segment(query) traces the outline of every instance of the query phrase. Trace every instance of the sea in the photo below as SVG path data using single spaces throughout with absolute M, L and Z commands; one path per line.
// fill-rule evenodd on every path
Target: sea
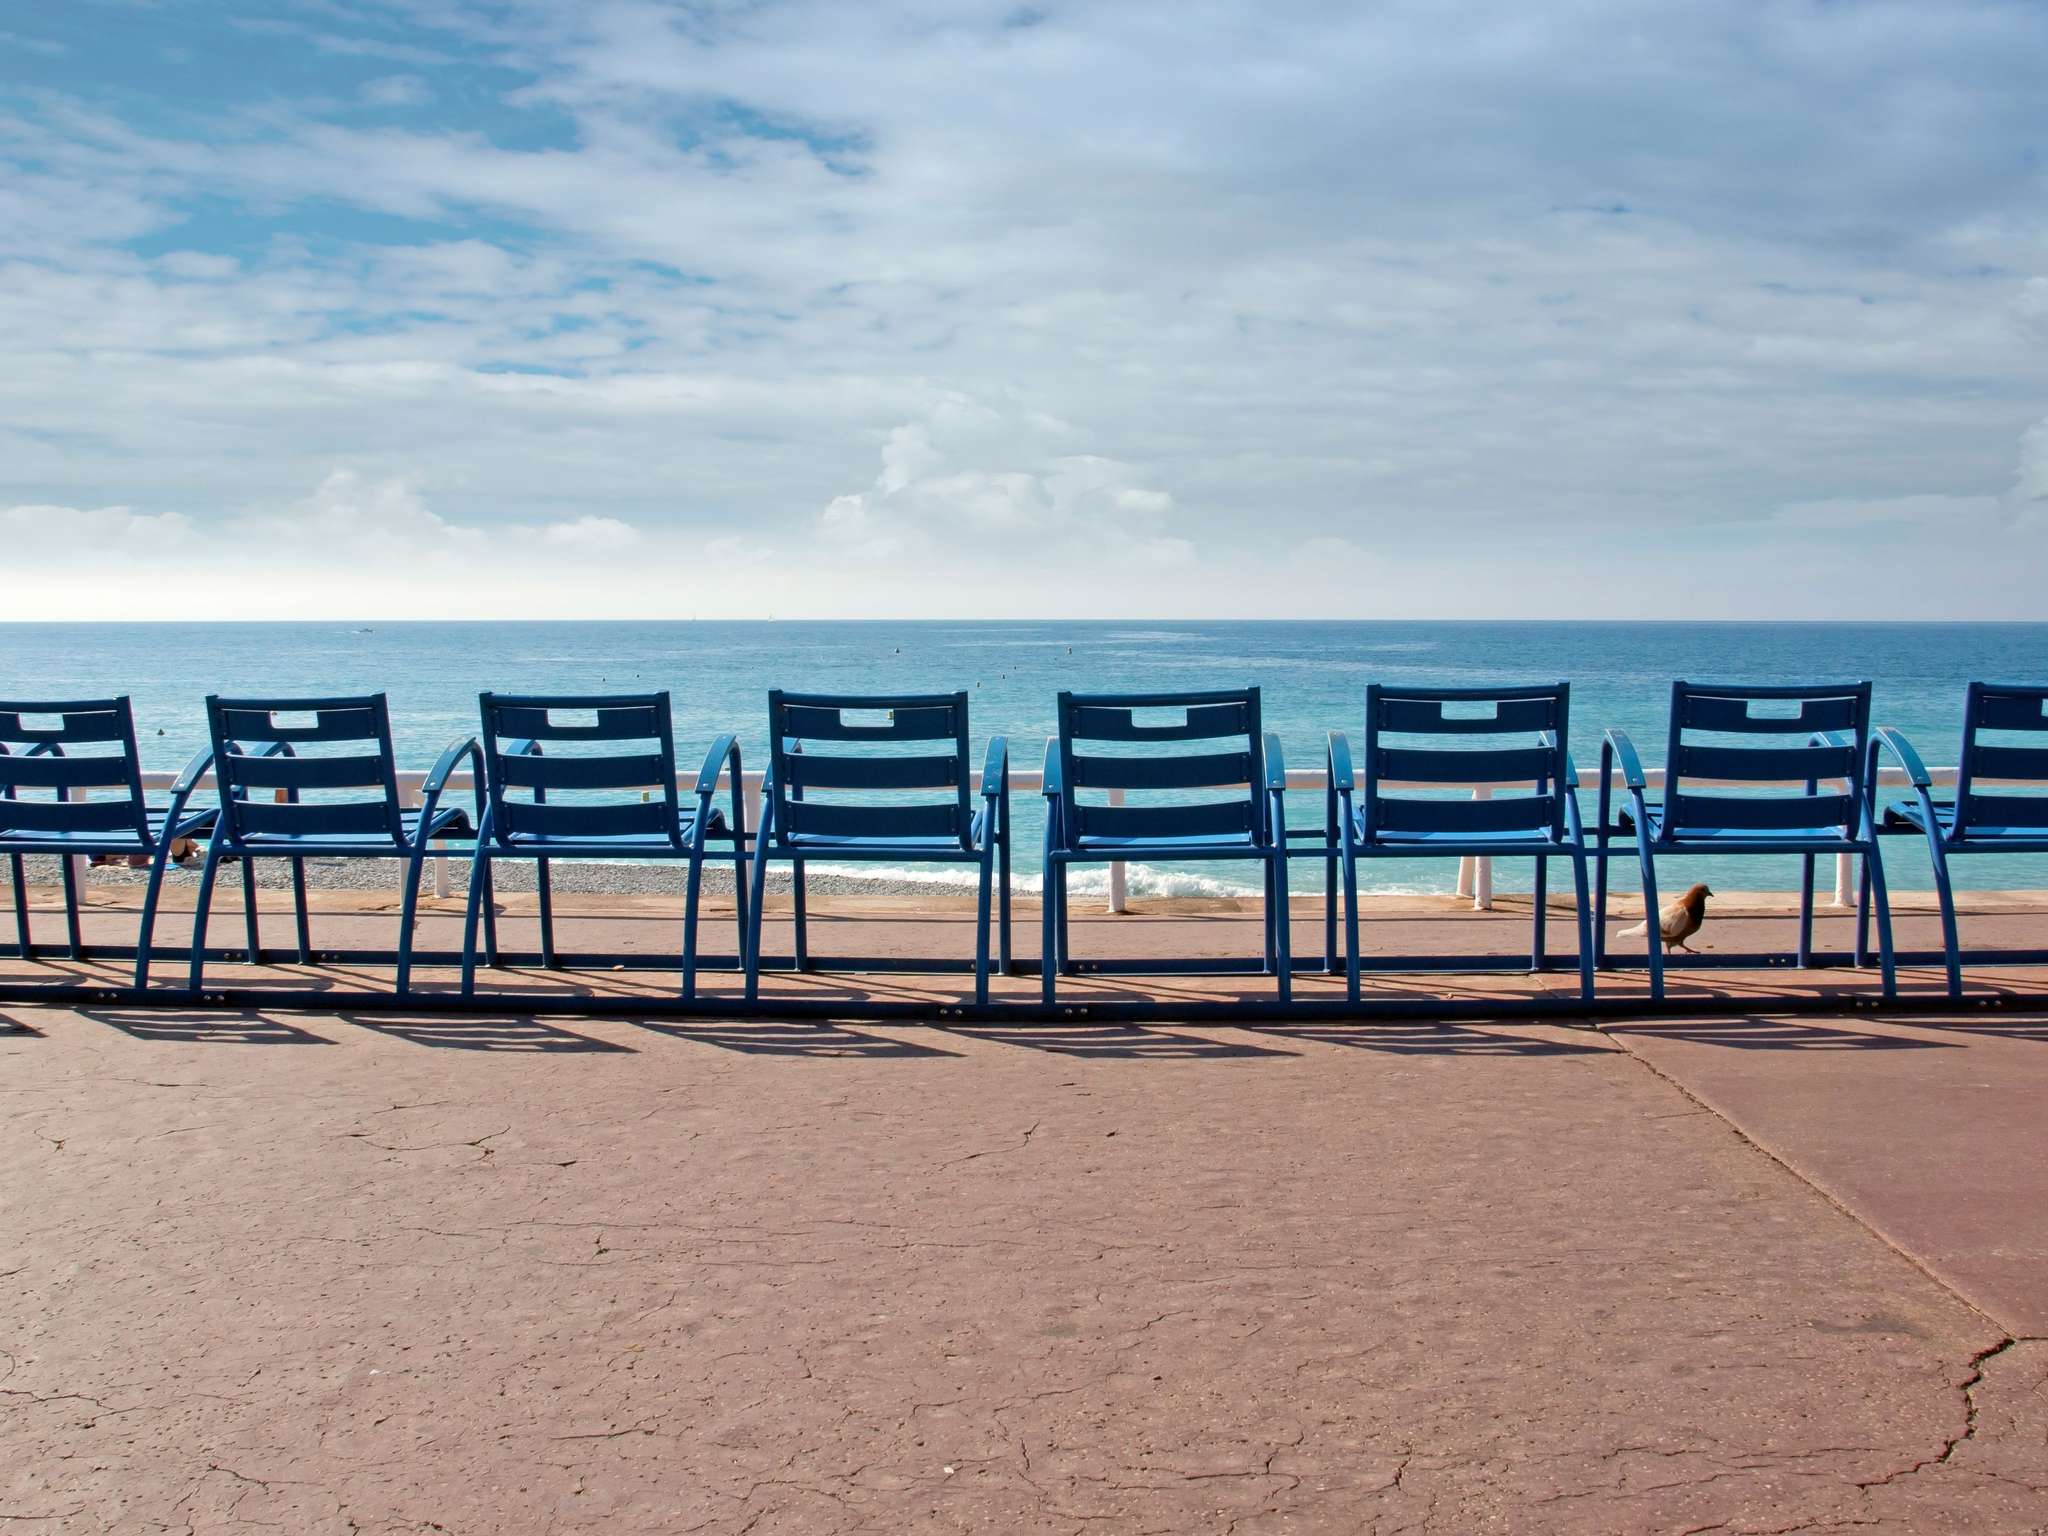
M 1877 721 L 1904 729 L 1931 766 L 1955 762 L 1965 682 L 2048 680 L 2048 624 L 1180 621 L 376 622 L 372 623 L 88 623 L 0 625 L 0 697 L 29 701 L 130 694 L 148 769 L 176 770 L 204 742 L 204 696 L 388 694 L 401 766 L 426 767 L 451 738 L 475 732 L 477 692 L 670 691 L 680 760 L 687 771 L 718 732 L 736 732 L 750 767 L 765 762 L 765 690 L 886 693 L 970 691 L 977 767 L 988 736 L 1007 735 L 1016 768 L 1038 767 L 1059 691 L 1165 691 L 1260 686 L 1266 727 L 1281 737 L 1290 769 L 1320 769 L 1331 729 L 1361 736 L 1367 683 L 1475 685 L 1570 681 L 1573 748 L 1581 768 L 1595 767 L 1604 728 L 1629 730 L 1651 767 L 1662 763 L 1671 680 L 1768 683 L 1871 679 Z M 1659 866 L 1666 890 L 1698 877 L 1724 890 L 1792 890 L 1798 875 L 1793 859 L 1727 858 Z M 1132 895 L 1224 895 L 1253 890 L 1246 866 L 1177 864 L 1129 871 Z M 1455 860 L 1376 861 L 1361 872 L 1368 888 L 1390 892 L 1449 892 Z M 2042 859 L 1987 857 L 1957 861 L 1958 883 L 1975 888 L 2048 887 Z M 1019 887 L 1035 886 L 1042 814 L 1035 795 L 1019 794 L 1016 815 Z M 1926 852 L 1913 838 L 1888 839 L 1886 867 L 1897 889 L 1930 885 Z M 1323 796 L 1306 790 L 1290 796 L 1290 825 L 1320 825 Z M 1498 862 L 1496 890 L 1529 889 L 1528 865 Z M 1292 877 L 1297 891 L 1320 888 L 1321 865 L 1303 859 Z M 919 872 L 855 866 L 847 872 L 895 882 Z M 1633 865 L 1618 864 L 1615 889 L 1634 890 Z M 960 881 L 964 871 L 938 869 L 929 878 Z M 1569 871 L 1555 870 L 1552 890 L 1568 889 Z

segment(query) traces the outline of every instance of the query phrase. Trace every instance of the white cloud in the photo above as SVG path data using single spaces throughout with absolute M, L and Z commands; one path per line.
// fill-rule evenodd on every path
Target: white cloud
M 103 561 L 142 562 L 181 550 L 192 542 L 192 524 L 178 513 L 141 514 L 124 505 L 89 509 L 50 505 L 19 505 L 0 509 L 0 545 L 5 545 L 7 563 L 17 569 L 46 570 L 89 578 L 92 567 Z
M 2014 490 L 2014 495 L 2029 501 L 2048 501 L 2048 418 L 2032 426 L 2023 439 Z
M 419 493 L 403 478 L 369 481 L 352 469 L 336 468 L 327 475 L 312 494 L 275 513 L 251 512 L 234 519 L 228 533 L 253 553 L 265 543 L 309 551 L 333 560 L 350 554 L 386 561 L 422 556 L 482 554 L 489 540 L 482 529 L 452 525 L 428 508 Z
M 609 553 L 630 549 L 639 542 L 638 532 L 633 526 L 616 518 L 586 515 L 572 520 L 546 525 L 540 532 L 541 541 L 551 548 L 586 553 Z
M 832 544 L 875 562 L 909 559 L 921 568 L 999 561 L 1006 573 L 1044 575 L 1081 566 L 1101 568 L 1176 566 L 1195 559 L 1193 543 L 1169 530 L 1175 499 L 1133 466 L 1105 456 L 1057 452 L 1082 435 L 1068 423 L 1001 410 L 957 395 L 937 403 L 922 421 L 902 424 L 888 432 L 872 489 L 835 495 L 820 514 L 819 530 Z
M 360 91 L 361 98 L 370 105 L 382 107 L 404 107 L 421 105 L 432 99 L 432 93 L 425 80 L 415 75 L 391 75 L 365 82 Z

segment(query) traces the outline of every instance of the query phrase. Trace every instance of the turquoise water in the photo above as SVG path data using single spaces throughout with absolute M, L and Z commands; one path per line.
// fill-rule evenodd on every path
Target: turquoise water
M 80 624 L 0 626 L 0 696 L 23 698 L 131 694 L 149 768 L 177 769 L 202 742 L 205 693 L 389 693 L 402 763 L 424 768 L 449 738 L 474 731 L 476 692 L 671 690 L 681 762 L 692 767 L 713 734 L 738 732 L 750 767 L 764 762 L 766 690 L 972 692 L 977 764 L 988 734 L 1008 734 L 1016 766 L 1037 767 L 1059 690 L 1168 690 L 1261 685 L 1267 726 L 1282 738 L 1290 767 L 1320 768 L 1327 730 L 1360 732 L 1366 683 L 1502 683 L 1571 680 L 1575 756 L 1594 767 L 1602 728 L 1629 729 L 1651 765 L 1661 764 L 1670 679 L 1770 681 L 1873 679 L 1878 721 L 1906 729 L 1930 764 L 1953 763 L 1967 679 L 2032 680 L 2048 676 L 2048 625 L 1739 624 L 1336 622 L 788 622 L 293 624 Z M 1793 860 L 1722 859 L 1701 871 L 1719 888 L 1788 889 L 1796 878 Z M 1178 866 L 1133 872 L 1134 892 L 1243 888 L 1243 870 Z M 2048 885 L 2048 860 L 1959 860 L 1959 879 L 1983 887 Z M 1455 870 L 1449 861 L 1382 862 L 1366 872 L 1381 890 L 1448 890 Z M 1924 850 L 1903 837 L 1887 843 L 1887 869 L 1902 888 L 1929 884 Z M 1022 796 L 1018 819 L 1020 874 L 1035 870 L 1039 825 L 1034 796 Z M 1321 795 L 1303 792 L 1290 801 L 1291 825 L 1319 823 Z M 1498 888 L 1527 889 L 1527 868 L 1500 864 Z M 1317 866 L 1296 869 L 1297 889 L 1319 884 Z M 1693 876 L 1675 860 L 1664 879 L 1674 886 Z M 1617 890 L 1632 889 L 1633 870 L 1616 869 Z

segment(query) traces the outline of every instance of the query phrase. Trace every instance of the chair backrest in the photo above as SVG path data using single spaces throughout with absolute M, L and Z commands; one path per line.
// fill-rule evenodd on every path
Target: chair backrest
M 1667 748 L 1662 835 L 1666 840 L 1703 832 L 1778 833 L 1807 829 L 1838 828 L 1847 836 L 1857 831 L 1870 718 L 1870 682 L 1777 686 L 1713 685 L 1674 681 Z M 1695 792 L 1693 783 L 1763 785 L 1769 792 Z M 1818 744 L 1812 739 L 1821 732 L 1836 737 L 1836 744 Z M 1842 781 L 1846 790 L 1826 786 L 1829 780 Z
M 1561 838 L 1564 826 L 1568 740 L 1568 683 L 1496 688 L 1416 688 L 1371 684 L 1367 688 L 1364 817 L 1367 835 L 1436 833 L 1472 837 L 1544 831 Z M 1507 786 L 1510 792 L 1476 800 L 1470 790 L 1481 785 Z M 1388 793 L 1390 782 L 1433 786 L 1433 792 Z M 1460 738 L 1456 747 L 1431 738 Z M 1443 791 L 1463 789 L 1455 798 Z
M 24 836 L 134 834 L 147 844 L 148 825 L 129 697 L 111 699 L 49 702 L 0 702 L 0 832 Z
M 2037 791 L 2048 787 L 2048 697 L 2048 686 L 1973 682 L 1968 685 L 1952 837 L 1962 838 L 1973 825 L 2048 830 L 2048 796 Z M 1985 793 L 1975 786 L 1982 779 L 2035 788 L 2036 793 Z
M 771 689 L 769 699 L 774 844 L 784 846 L 803 835 L 874 839 L 939 838 L 955 840 L 963 850 L 971 847 L 972 798 L 968 693 L 898 696 L 793 694 Z
M 395 845 L 404 839 L 386 696 L 380 693 L 362 696 L 264 699 L 207 697 L 207 714 L 222 809 L 221 832 L 230 848 L 268 837 L 388 837 Z
M 486 692 L 480 695 L 481 734 L 486 763 L 494 839 L 506 847 L 519 838 L 549 840 L 658 836 L 681 848 L 670 694 L 664 691 L 650 694 L 509 696 Z
M 1263 750 L 1260 693 L 1256 687 L 1233 691 L 1150 694 L 1078 694 L 1062 691 L 1058 697 L 1061 814 L 1068 841 L 1091 838 L 1154 839 L 1251 836 L 1263 843 L 1267 829 L 1262 780 Z M 1188 799 L 1191 792 L 1235 787 L 1234 794 Z M 1127 803 L 1133 793 L 1145 796 L 1164 794 L 1173 798 L 1149 803 Z M 1111 791 L 1127 804 L 1105 803 Z M 1193 744 L 1198 751 L 1170 751 Z

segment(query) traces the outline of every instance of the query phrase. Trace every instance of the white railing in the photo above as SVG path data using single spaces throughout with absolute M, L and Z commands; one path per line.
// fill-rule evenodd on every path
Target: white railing
M 1492 859 L 1464 857 L 1459 862 L 1455 894 L 1472 898 L 1476 910 L 1491 910 L 1493 903 Z M 1836 855 L 1834 903 L 1840 908 L 1854 905 L 1856 873 L 1853 854 Z M 1127 872 L 1122 861 L 1109 864 L 1107 911 L 1125 913 L 1128 899 Z M 743 773 L 749 827 L 758 826 L 763 775 L 758 770 Z M 1289 791 L 1323 791 L 1326 783 L 1322 769 L 1293 769 L 1286 774 Z M 407 805 L 418 805 L 426 775 L 422 770 L 401 770 L 398 776 L 401 798 Z M 473 804 L 469 773 L 461 772 L 451 776 L 443 804 Z M 1042 787 L 1042 775 L 1038 769 L 1012 769 L 1010 779 L 1013 793 L 1037 793 Z M 452 894 L 446 857 L 433 859 L 433 890 L 438 897 Z M 166 772 L 145 772 L 144 787 L 159 794 L 168 790 L 176 776 Z M 1879 782 L 1882 787 L 1906 788 L 1910 783 L 1902 770 L 1888 766 L 1880 770 Z M 1527 788 L 1526 782 L 1475 785 L 1473 798 L 1488 799 L 1496 789 Z M 1929 774 L 1937 786 L 1954 784 L 1956 768 L 1929 768 Z M 1580 769 L 1579 788 L 1598 791 L 1598 770 Z M 1662 769 L 1644 770 L 1650 788 L 1662 788 Z M 694 790 L 695 774 L 679 775 L 679 786 L 686 795 Z M 1442 788 L 1438 785 L 1388 783 L 1388 788 L 1413 789 Z M 1616 802 L 1626 804 L 1626 792 L 1616 778 Z M 1122 803 L 1122 792 L 1110 791 L 1111 803 Z M 199 781 L 201 790 L 212 785 L 210 774 Z M 974 787 L 978 792 L 980 775 L 974 774 Z M 1838 788 L 1846 788 L 1840 781 L 1830 781 Z

